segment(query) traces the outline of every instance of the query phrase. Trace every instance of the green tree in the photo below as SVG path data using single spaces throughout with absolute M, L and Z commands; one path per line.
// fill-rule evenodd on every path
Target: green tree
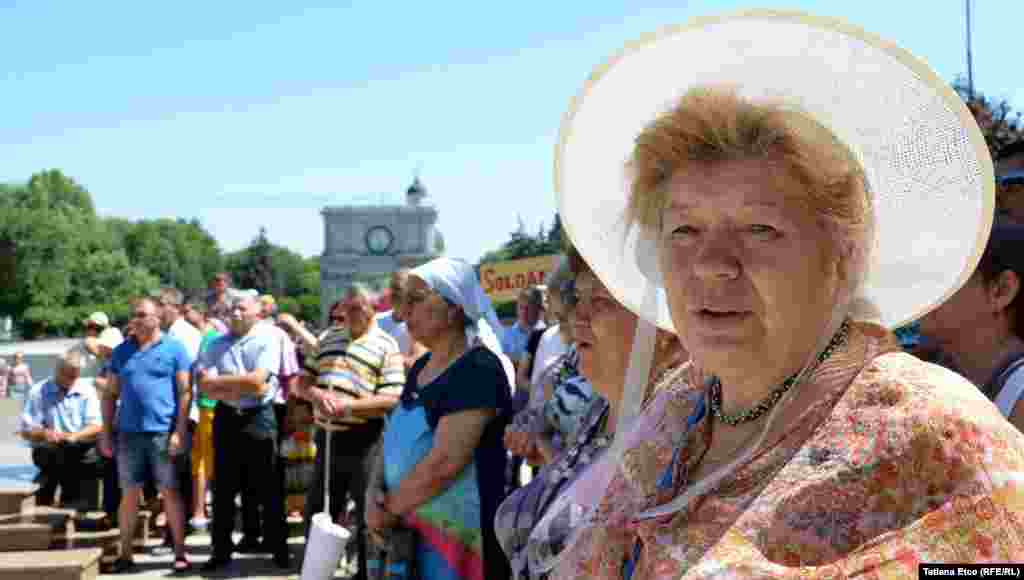
M 1020 111 L 1015 111 L 1012 105 L 1006 99 L 992 98 L 978 91 L 974 91 L 973 96 L 963 76 L 958 76 L 953 84 L 954 90 L 960 95 L 975 118 L 984 135 L 993 159 L 998 158 L 1001 150 L 1009 144 L 1024 139 L 1024 124 L 1022 120 Z
M 205 230 L 197 220 L 171 219 L 140 220 L 132 224 L 117 220 L 107 220 L 108 237 L 124 245 L 116 246 L 125 248 L 132 263 L 142 266 L 159 277 L 163 285 L 171 286 L 190 293 L 203 289 L 215 273 L 221 269 L 223 260 L 219 246 L 211 234 Z
M 73 312 L 75 321 L 80 321 L 94 311 L 103 311 L 114 320 L 122 323 L 130 319 L 130 300 L 135 297 L 147 294 L 159 288 L 160 284 L 159 278 L 140 266 L 132 265 L 123 249 L 108 252 L 98 252 L 89 254 L 73 268 L 73 286 L 68 298 L 68 309 Z
M 16 196 L 18 206 L 38 210 L 53 210 L 67 212 L 81 212 L 88 217 L 95 218 L 95 210 L 91 195 L 85 188 L 57 169 L 50 169 L 35 174 L 31 176 L 25 187 L 18 188 Z
M 481 264 L 524 258 L 557 254 L 561 252 L 561 224 L 560 219 L 556 213 L 551 230 L 547 230 L 542 222 L 537 233 L 532 235 L 527 231 L 522 219 L 518 217 L 518 226 L 516 230 L 510 233 L 509 239 L 499 249 L 486 252 L 480 260 Z

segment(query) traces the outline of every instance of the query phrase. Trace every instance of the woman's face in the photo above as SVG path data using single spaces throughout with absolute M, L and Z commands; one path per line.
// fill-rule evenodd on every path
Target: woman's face
M 408 331 L 414 340 L 430 348 L 450 332 L 455 320 L 456 309 L 435 292 L 421 279 L 411 275 L 407 282 L 402 314 L 407 326 Z
M 921 333 L 935 342 L 941 348 L 957 351 L 960 344 L 970 344 L 978 333 L 990 335 L 1000 320 L 1000 313 L 1004 311 L 1016 294 L 1015 288 L 1008 293 L 1005 284 L 1001 289 L 998 284 L 985 282 L 981 273 L 975 272 L 957 292 L 941 305 L 921 319 Z
M 743 373 L 756 368 L 759 374 L 786 375 L 801 367 L 812 353 L 832 312 L 835 299 L 836 263 L 832 250 L 835 245 L 812 212 L 798 200 L 803 195 L 800 185 L 780 162 L 767 159 L 726 161 L 700 166 L 674 177 L 668 182 L 669 204 L 663 214 L 659 257 L 673 323 L 693 358 L 713 373 Z
M 593 273 L 585 272 L 576 277 L 575 289 L 578 300 L 575 309 L 574 333 L 579 357 L 579 370 L 603 396 L 614 402 L 620 397 L 638 317 L 616 301 Z

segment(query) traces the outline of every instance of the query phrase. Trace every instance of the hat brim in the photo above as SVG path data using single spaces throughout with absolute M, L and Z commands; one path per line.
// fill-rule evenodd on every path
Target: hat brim
M 625 218 L 629 188 L 626 167 L 636 136 L 689 90 L 698 86 L 729 85 L 744 97 L 785 102 L 808 113 L 829 128 L 861 159 L 873 196 L 876 229 L 872 259 L 859 296 L 875 306 L 881 323 L 893 329 L 921 317 L 955 293 L 970 277 L 986 244 L 993 216 L 995 186 L 992 163 L 983 135 L 963 101 L 928 65 L 893 44 L 840 20 L 787 11 L 756 10 L 694 19 L 685 25 L 669 26 L 632 43 L 593 72 L 563 118 L 555 163 L 555 187 L 562 225 L 584 259 L 617 299 L 640 316 L 666 330 L 674 330 L 656 260 L 657 247 L 640 228 L 630 227 Z

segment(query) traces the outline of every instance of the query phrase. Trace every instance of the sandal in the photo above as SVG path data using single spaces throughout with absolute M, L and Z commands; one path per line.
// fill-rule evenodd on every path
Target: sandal
M 133 559 L 126 557 L 120 557 L 114 561 L 111 567 L 111 574 L 119 574 L 127 572 L 133 569 L 135 565 Z
M 186 556 L 176 557 L 173 564 L 172 571 L 177 574 L 182 574 L 191 571 L 192 565 Z

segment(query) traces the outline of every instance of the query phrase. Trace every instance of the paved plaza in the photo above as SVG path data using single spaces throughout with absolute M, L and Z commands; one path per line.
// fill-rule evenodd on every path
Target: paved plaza
M 299 567 L 304 546 L 302 538 L 292 538 L 290 542 L 295 564 L 292 570 L 285 571 L 274 568 L 269 555 L 235 555 L 236 560 L 224 573 L 205 575 L 198 570 L 210 555 L 210 539 L 207 533 L 198 533 L 187 538 L 194 571 L 188 575 L 174 575 L 174 577 L 191 577 L 273 579 L 299 578 Z M 8 488 L 15 487 L 31 488 L 36 469 L 31 464 L 30 449 L 22 443 L 16 434 L 18 418 L 21 407 L 20 402 L 7 399 L 0 399 L 0 478 L 0 485 Z M 169 577 L 173 556 L 171 550 L 161 547 L 161 540 L 151 540 L 145 552 L 137 552 L 135 556 L 136 568 L 132 573 L 113 575 L 101 575 L 101 578 L 152 579 Z M 335 578 L 347 578 L 340 569 Z

